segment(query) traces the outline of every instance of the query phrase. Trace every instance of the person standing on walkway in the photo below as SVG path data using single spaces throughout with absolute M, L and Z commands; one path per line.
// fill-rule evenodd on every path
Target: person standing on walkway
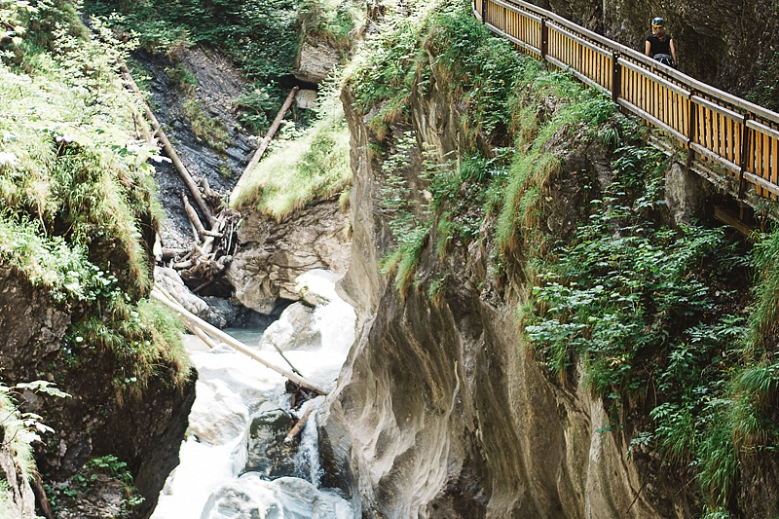
M 652 20 L 652 33 L 646 39 L 645 54 L 650 57 L 672 67 L 676 68 L 677 61 L 675 47 L 671 36 L 665 32 L 665 20 L 661 17 L 657 17 Z

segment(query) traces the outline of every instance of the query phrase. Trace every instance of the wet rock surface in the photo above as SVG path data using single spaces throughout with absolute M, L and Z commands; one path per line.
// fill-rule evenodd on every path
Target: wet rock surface
M 324 397 L 307 401 L 296 412 L 285 388 L 285 380 L 273 371 L 223 345 L 209 351 L 194 338 L 188 338 L 191 360 L 201 373 L 197 383 L 198 398 L 190 416 L 190 433 L 181 448 L 182 464 L 170 475 L 153 519 L 224 519 L 268 517 L 290 517 L 334 519 L 354 519 L 353 507 L 335 490 L 320 490 L 314 483 L 321 477 L 326 478 L 325 488 L 337 487 L 347 469 L 335 465 L 331 447 L 327 449 L 325 465 L 334 475 L 324 477 L 319 469 L 317 411 Z M 314 309 L 314 318 L 299 326 L 316 326 L 322 339 L 319 350 L 287 353 L 294 364 L 311 380 L 331 388 L 354 337 L 354 311 L 335 294 L 334 275 L 326 272 L 311 272 L 302 277 L 298 284 L 305 286 L 310 298 L 319 302 Z M 313 410 L 292 442 L 283 442 L 300 417 L 306 414 L 307 405 Z M 280 366 L 284 362 L 277 353 L 261 352 L 264 358 Z
M 256 472 L 264 479 L 270 480 L 285 476 L 292 476 L 295 470 L 293 457 L 297 449 L 297 441 L 288 443 L 283 442 L 290 430 L 294 427 L 296 420 L 285 411 L 277 408 L 270 408 L 261 411 L 252 421 L 249 432 L 249 437 L 247 443 L 248 458 L 244 468 L 244 472 Z
M 320 349 L 322 340 L 320 332 L 313 327 L 314 314 L 312 308 L 301 303 L 294 303 L 285 310 L 280 319 L 269 326 L 262 338 L 259 345 L 261 350 L 271 351 L 277 349 L 284 351 L 293 350 Z
M 283 308 L 272 308 L 269 314 L 260 314 L 249 309 L 233 299 L 210 296 L 199 297 L 190 291 L 175 269 L 157 266 L 155 270 L 155 282 L 164 289 L 180 304 L 187 310 L 210 324 L 219 328 L 252 326 L 253 327 L 264 327 L 277 319 Z
M 194 179 L 205 178 L 213 190 L 227 193 L 234 186 L 257 146 L 257 139 L 244 131 L 237 119 L 235 101 L 245 92 L 246 82 L 232 65 L 215 50 L 196 48 L 180 50 L 173 58 L 140 52 L 136 57 L 152 77 L 150 105 L 182 161 Z M 169 216 L 160 233 L 164 246 L 174 248 L 187 245 L 193 235 L 181 202 L 181 193 L 187 190 L 172 164 L 163 163 L 157 166 L 158 173 L 156 177 L 160 190 L 160 200 Z M 187 114 L 197 113 L 195 125 L 208 121 L 226 134 L 219 145 L 209 144 L 208 132 L 201 138 L 193 130 L 193 118 Z

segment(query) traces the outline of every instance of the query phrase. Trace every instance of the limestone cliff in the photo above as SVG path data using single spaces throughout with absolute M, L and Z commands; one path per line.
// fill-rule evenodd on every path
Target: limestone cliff
M 327 429 L 337 453 L 348 459 L 354 471 L 354 492 L 363 503 L 364 517 L 389 518 L 426 517 L 434 518 L 523 517 L 572 518 L 599 517 L 657 518 L 686 517 L 684 496 L 667 490 L 661 476 L 646 477 L 649 459 L 625 461 L 629 439 L 623 431 L 608 432 L 609 415 L 600 399 L 594 399 L 584 387 L 551 380 L 522 341 L 514 310 L 524 300 L 521 275 L 512 277 L 508 286 L 499 286 L 489 257 L 495 256 L 494 223 L 487 219 L 475 241 L 448 254 L 442 265 L 428 243 L 419 261 L 418 286 L 427 287 L 443 271 L 447 280 L 443 297 L 430 297 L 421 289 L 411 288 L 403 298 L 380 272 L 378 261 L 395 247 L 387 224 L 390 214 L 381 210 L 381 186 L 385 181 L 380 159 L 367 153 L 375 137 L 357 112 L 346 109 L 352 133 L 352 162 L 355 174 L 352 201 L 353 248 L 350 268 L 341 285 L 358 309 L 359 334 L 332 401 Z M 564 153 L 563 173 L 549 183 L 546 226 L 562 235 L 570 231 L 571 220 L 582 201 L 581 183 L 609 175 L 604 149 L 591 146 L 576 146 Z M 421 147 L 434 147 L 441 157 L 465 144 L 465 131 L 456 101 L 447 97 L 434 74 L 424 95 L 411 95 L 411 123 Z M 421 160 L 418 156 L 405 170 L 407 180 L 415 176 Z M 412 128 L 392 126 L 389 140 Z M 343 97 L 346 108 L 355 103 L 348 90 Z
M 167 475 L 178 463 L 178 446 L 187 427 L 187 416 L 194 399 L 194 385 L 191 381 L 182 389 L 176 388 L 163 376 L 153 377 L 142 396 L 119 399 L 114 375 L 119 368 L 113 352 L 98 352 L 69 342 L 64 338 L 72 316 L 68 308 L 53 301 L 46 291 L 34 287 L 7 267 L 0 270 L 0 328 L 5 338 L 0 353 L 4 382 L 9 385 L 43 378 L 56 383 L 58 388 L 70 394 L 71 398 L 59 398 L 26 391 L 21 395 L 22 411 L 38 413 L 53 432 L 42 437 L 45 443 L 37 445 L 37 467 L 47 483 L 62 482 L 80 470 L 90 459 L 111 454 L 125 462 L 144 501 L 135 511 L 136 517 L 149 517 Z M 27 496 L 29 492 L 25 482 L 9 477 L 6 469 L 5 478 L 9 485 L 19 482 L 19 496 Z M 158 366 L 161 373 L 174 369 L 170 366 Z M 29 513 L 29 498 L 25 498 L 26 506 Z

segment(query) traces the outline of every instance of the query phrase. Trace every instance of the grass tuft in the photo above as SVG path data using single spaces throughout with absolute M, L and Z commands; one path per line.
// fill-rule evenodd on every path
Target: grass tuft
M 323 94 L 325 98 L 320 102 L 323 106 L 320 116 L 310 129 L 304 132 L 302 137 L 282 143 L 274 148 L 271 154 L 263 159 L 253 170 L 245 187 L 240 193 L 235 203 L 237 209 L 252 207 L 280 221 L 294 211 L 315 200 L 329 198 L 337 194 L 347 192 L 353 178 L 349 160 L 349 134 L 341 106 L 326 97 L 338 95 L 333 89 Z

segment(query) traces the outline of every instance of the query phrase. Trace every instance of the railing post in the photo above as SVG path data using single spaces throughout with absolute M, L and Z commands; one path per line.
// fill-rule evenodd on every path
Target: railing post
M 546 23 L 546 19 L 542 18 L 541 21 L 541 44 L 540 48 L 541 52 L 541 59 L 545 61 L 548 51 L 548 27 Z
M 691 90 L 688 99 L 690 103 L 687 137 L 688 137 L 687 145 L 688 149 L 688 154 L 686 162 L 686 167 L 691 168 L 695 153 L 691 145 L 697 139 L 697 106 L 692 99 L 695 94 L 695 90 Z
M 489 0 L 482 0 L 482 8 L 481 13 L 483 25 L 487 23 L 487 12 L 488 12 L 487 8 Z
M 749 114 L 745 114 L 744 119 L 744 123 L 741 142 L 742 146 L 741 152 L 740 163 L 739 181 L 738 200 L 740 201 L 744 199 L 746 188 L 746 184 L 744 175 L 747 165 L 747 154 L 749 153 L 750 145 L 749 138 L 751 134 L 747 125 L 749 118 Z
M 612 101 L 616 103 L 620 97 L 621 91 L 621 66 L 619 62 L 619 53 L 615 51 L 612 55 L 613 64 L 612 71 Z

